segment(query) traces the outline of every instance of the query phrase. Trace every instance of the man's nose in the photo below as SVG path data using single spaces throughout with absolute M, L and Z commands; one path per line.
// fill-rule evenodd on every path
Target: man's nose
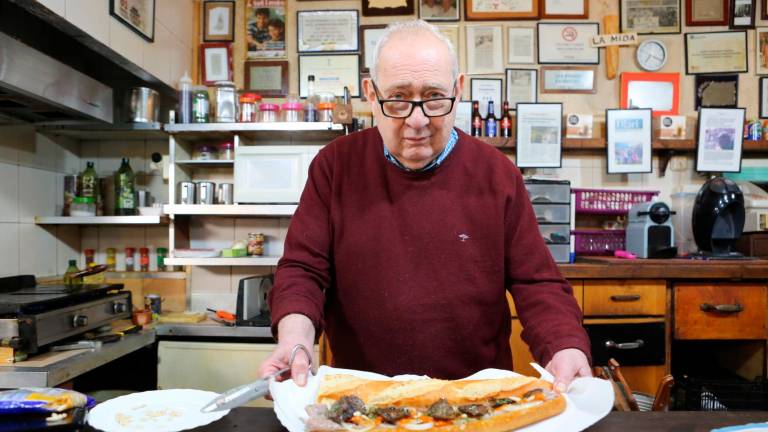
M 410 116 L 406 120 L 406 124 L 410 127 L 415 129 L 419 129 L 424 127 L 428 124 L 430 119 L 424 114 L 422 106 L 415 106 Z

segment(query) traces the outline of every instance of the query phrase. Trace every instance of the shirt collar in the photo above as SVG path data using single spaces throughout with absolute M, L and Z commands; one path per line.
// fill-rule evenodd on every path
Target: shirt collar
M 456 130 L 452 129 L 448 142 L 445 147 L 441 152 L 434 160 L 424 167 L 420 169 L 410 169 L 406 167 L 390 153 L 385 144 L 383 145 L 384 155 L 387 160 L 399 168 L 411 172 L 425 172 L 433 169 L 439 166 L 444 161 L 454 148 L 458 140 L 458 134 Z

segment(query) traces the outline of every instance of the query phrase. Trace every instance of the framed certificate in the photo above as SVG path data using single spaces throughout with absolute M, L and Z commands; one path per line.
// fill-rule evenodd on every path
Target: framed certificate
M 533 28 L 507 27 L 508 48 L 507 61 L 510 64 L 535 64 L 535 32 Z
M 760 98 L 759 103 L 759 114 L 760 118 L 768 118 L 768 78 L 762 76 L 759 81 L 759 88 L 760 86 L 759 95 Z
M 455 52 L 459 54 L 460 41 L 459 36 L 459 25 L 435 25 L 436 28 L 445 36 L 449 39 L 453 45 Z
M 413 15 L 415 11 L 415 5 L 414 0 L 362 0 L 362 16 L 388 16 L 409 15 Z
M 766 20 L 768 20 L 768 0 L 761 0 L 761 19 Z
M 621 73 L 621 95 L 620 108 L 625 109 L 648 108 L 653 109 L 653 116 L 672 115 L 678 114 L 679 108 L 680 77 L 679 73 L 649 73 L 645 72 L 629 73 Z
M 539 0 L 465 0 L 465 20 L 493 20 L 516 19 L 537 19 L 539 16 Z
M 364 73 L 369 73 L 374 61 L 373 56 L 375 47 L 379 39 L 384 32 L 386 25 L 361 25 L 359 29 L 359 36 L 361 47 L 361 71 Z
M 738 74 L 728 74 L 726 75 L 696 75 L 695 80 L 695 108 L 705 107 L 712 108 L 736 108 L 738 104 Z
M 590 66 L 543 66 L 540 68 L 541 76 L 541 87 L 540 92 L 545 94 L 552 93 L 572 93 L 591 94 L 596 92 L 596 67 Z
M 470 78 L 470 100 L 479 102 L 479 109 L 482 117 L 486 117 L 488 109 L 488 104 L 492 101 L 495 107 L 493 112 L 498 113 L 502 110 L 502 79 L 484 78 Z
M 729 28 L 734 29 L 751 29 L 755 27 L 756 7 L 756 0 L 733 0 L 730 4 L 730 11 Z
M 358 37 L 358 10 L 330 10 L 328 11 L 297 11 L 297 44 L 299 53 L 322 52 L 340 52 L 351 51 L 355 52 L 359 50 Z
M 428 21 L 458 21 L 460 17 L 459 8 L 460 10 L 459 0 L 420 0 L 419 7 L 419 18 Z
M 245 61 L 245 89 L 258 92 L 261 95 L 267 97 L 284 97 L 288 95 L 288 61 Z
M 455 122 L 455 126 L 466 133 L 471 135 L 472 102 L 468 101 L 459 101 L 457 104 Z
M 509 103 L 510 109 L 515 109 L 516 104 L 521 103 L 533 103 L 537 102 L 537 79 L 538 71 L 534 69 L 506 69 L 506 99 Z
M 542 5 L 541 18 L 566 19 L 585 19 L 589 18 L 589 0 L 542 0 Z
M 747 60 L 747 31 L 724 31 L 723 32 L 685 33 L 686 69 L 686 74 L 727 73 L 739 73 L 748 71 Z
M 606 129 L 608 174 L 621 173 L 652 173 L 652 114 L 651 109 L 635 109 L 627 110 L 607 109 L 606 114 Z
M 676 34 L 681 32 L 681 5 L 680 0 L 668 0 L 652 2 L 645 0 L 620 0 L 619 4 L 620 10 L 621 33 L 658 34 Z
M 516 139 L 516 165 L 520 168 L 560 168 L 562 164 L 562 121 L 563 109 L 561 103 L 518 103 L 516 107 L 515 135 Z
M 543 64 L 599 64 L 599 50 L 591 46 L 591 39 L 599 34 L 599 23 L 561 23 L 537 23 L 538 63 Z
M 728 24 L 728 0 L 686 0 L 686 26 L 715 26 Z
M 756 68 L 756 75 L 768 75 L 768 27 L 757 27 L 755 30 L 756 40 L 755 45 L 757 53 L 755 58 Z
M 745 117 L 745 108 L 728 109 L 700 108 L 698 118 L 696 172 L 740 172 L 743 140 L 743 128 Z
M 299 56 L 299 96 L 303 98 L 307 97 L 307 76 L 312 75 L 323 78 L 315 81 L 315 93 L 328 92 L 338 96 L 343 96 L 343 87 L 348 87 L 351 97 L 360 97 L 360 89 L 359 56 L 355 54 L 337 54 L 335 55 L 327 55 Z
M 201 53 L 200 57 L 201 65 L 201 80 L 204 85 L 212 85 L 218 81 L 231 81 L 233 76 L 231 43 L 202 43 L 200 46 Z
M 503 53 L 502 26 L 465 26 L 466 36 L 466 50 L 467 74 L 487 74 L 502 73 L 504 68 L 503 61 Z

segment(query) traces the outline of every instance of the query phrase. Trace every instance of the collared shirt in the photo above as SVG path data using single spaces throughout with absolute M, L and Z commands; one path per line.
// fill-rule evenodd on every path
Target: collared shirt
M 406 171 L 421 172 L 425 172 L 435 168 L 441 164 L 454 148 L 458 140 L 458 134 L 455 129 L 452 129 L 448 142 L 442 152 L 431 162 L 426 166 L 420 169 L 410 169 L 406 167 L 391 154 L 385 144 L 383 147 L 385 157 L 396 166 Z

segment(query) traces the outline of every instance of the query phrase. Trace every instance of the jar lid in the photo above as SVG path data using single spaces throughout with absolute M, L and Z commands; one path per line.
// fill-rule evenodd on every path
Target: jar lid
M 147 254 L 149 253 L 149 249 L 145 247 L 143 247 L 139 249 L 140 254 Z
M 75 197 L 73 200 L 74 203 L 81 204 L 91 204 L 95 203 L 95 199 L 92 197 Z
M 227 81 L 225 80 L 223 81 L 216 81 L 214 84 L 214 86 L 219 87 L 235 87 L 235 83 L 231 81 Z
M 168 249 L 163 247 L 158 247 L 156 251 L 157 251 L 158 254 L 162 254 L 167 253 Z
M 262 111 L 278 111 L 280 107 L 276 104 L 267 103 L 263 103 L 259 105 L 259 109 Z
M 323 110 L 333 110 L 335 106 L 335 103 L 329 102 L 320 102 L 322 103 L 318 103 L 318 109 Z
M 95 252 L 95 250 L 90 248 L 86 249 L 84 249 L 84 254 L 87 255 L 93 255 Z
M 220 149 L 232 149 L 234 148 L 234 144 L 231 142 L 223 142 L 225 143 L 221 143 L 219 146 Z
M 107 248 L 106 251 L 108 254 L 114 254 L 116 251 L 116 249 L 114 248 Z
M 126 254 L 133 254 L 135 252 L 135 248 L 131 247 L 126 247 L 125 250 Z
M 282 108 L 284 110 L 292 110 L 299 111 L 303 109 L 303 104 L 298 102 L 290 102 L 282 104 Z
M 252 103 L 260 101 L 262 99 L 261 96 L 255 93 L 244 93 L 240 95 L 240 99 L 239 99 L 241 103 Z

